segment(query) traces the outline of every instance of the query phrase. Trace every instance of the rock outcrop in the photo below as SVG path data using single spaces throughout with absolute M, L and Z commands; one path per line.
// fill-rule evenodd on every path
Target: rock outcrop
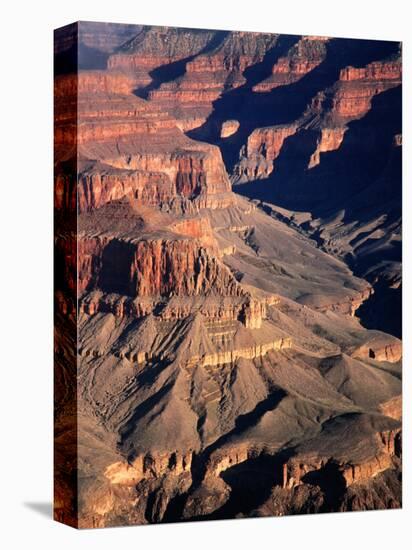
M 79 291 L 94 289 L 93 282 L 105 292 L 115 292 L 129 296 L 192 296 L 213 294 L 231 296 L 239 296 L 243 291 L 228 269 L 202 247 L 195 240 L 181 239 L 177 238 L 173 240 L 164 238 L 156 239 L 152 238 L 131 242 L 114 239 L 109 240 L 96 238 L 79 240 L 78 248 L 79 260 Z
M 304 36 L 291 48 L 286 56 L 280 58 L 273 67 L 271 76 L 255 85 L 252 91 L 259 92 L 267 92 L 280 86 L 288 85 L 298 81 L 304 76 L 322 63 L 326 57 L 326 49 L 325 44 L 329 39 L 326 37 Z
M 212 111 L 212 104 L 224 91 L 234 89 L 243 85 L 246 81 L 243 73 L 249 67 L 262 61 L 266 53 L 276 44 L 277 35 L 259 33 L 231 32 L 226 34 L 215 47 L 209 48 L 205 44 L 206 53 L 199 52 L 191 58 L 187 59 L 184 72 L 180 77 L 169 82 L 162 83 L 154 89 L 148 92 L 148 99 L 157 105 L 175 116 L 181 128 L 187 131 L 201 126 Z
M 375 433 L 371 438 L 370 449 L 355 450 L 354 454 L 358 453 L 356 458 L 349 459 L 350 451 L 346 459 L 339 449 L 339 445 L 336 445 L 336 458 L 323 457 L 321 453 L 311 455 L 299 454 L 290 458 L 283 466 L 283 474 L 282 487 L 291 489 L 303 483 L 314 483 L 319 484 L 328 483 L 342 486 L 339 490 L 343 491 L 351 485 L 374 477 L 380 473 L 397 466 L 393 459 L 399 452 L 396 442 L 399 436 L 400 428 Z M 307 443 L 305 447 L 311 447 L 311 443 Z
M 373 338 L 358 348 L 353 352 L 353 356 L 365 359 L 373 359 L 377 361 L 383 361 L 393 363 L 398 362 L 402 357 L 402 345 L 400 341 L 394 337 L 391 342 L 387 335 L 382 338 L 378 337 Z
M 318 138 L 316 150 L 311 156 L 309 161 L 308 168 L 312 168 L 316 166 L 320 163 L 320 158 L 321 154 L 326 152 L 333 151 L 337 150 L 341 144 L 343 140 L 346 129 L 346 127 L 339 127 L 335 128 L 321 128 L 320 137 Z
M 230 185 L 219 150 L 215 147 L 190 140 L 177 127 L 174 119 L 160 111 L 151 104 L 133 95 L 130 78 L 119 73 L 96 71 L 91 71 L 72 76 L 59 77 L 55 82 L 56 96 L 56 147 L 63 152 L 76 147 L 81 158 L 93 160 L 82 163 L 85 167 L 79 178 L 79 205 L 81 210 L 96 208 L 107 202 L 127 195 L 139 199 L 142 203 L 150 205 L 169 203 L 178 198 L 197 198 L 198 207 L 224 206 L 230 203 Z M 73 185 L 68 178 L 60 177 L 56 192 L 65 206 L 73 203 Z M 77 112 L 72 112 L 67 106 L 67 97 L 77 102 Z M 74 133 L 76 116 L 79 120 L 78 133 Z
M 120 461 L 109 465 L 104 472 L 105 477 L 114 485 L 134 485 L 142 479 L 150 477 L 159 477 L 166 474 L 180 475 L 181 473 L 190 472 L 192 458 L 192 454 L 190 451 L 184 454 L 178 452 L 164 453 L 154 453 L 138 456 L 131 465 Z
M 306 166 L 311 169 L 320 163 L 322 153 L 336 151 L 341 145 L 349 122 L 365 116 L 371 108 L 371 102 L 375 96 L 401 84 L 402 67 L 400 56 L 386 60 L 373 62 L 361 68 L 345 67 L 340 71 L 339 78 L 333 85 L 317 93 L 300 118 L 288 124 L 257 128 L 249 135 L 246 145 L 239 152 L 240 161 L 236 163 L 231 178 L 236 183 L 268 178 L 275 168 L 275 161 L 280 155 L 286 138 L 295 134 L 302 136 L 302 143 L 306 142 L 305 131 L 317 135 L 315 149 L 308 156 Z M 291 50 L 290 57 L 281 58 L 273 69 L 275 73 L 267 80 L 255 86 L 254 91 L 265 92 L 279 86 L 287 86 L 312 70 L 323 61 L 326 55 L 325 40 L 310 40 L 302 39 Z M 289 68 L 295 56 L 302 61 L 297 64 L 296 73 Z M 312 47 L 318 56 L 313 60 L 311 56 Z M 307 146 L 302 145 L 301 149 L 306 150 Z
M 335 121 L 336 123 L 343 124 L 351 120 L 364 116 L 371 109 L 371 102 L 374 96 L 400 84 L 402 76 L 402 65 L 400 59 L 372 63 L 362 68 L 347 67 L 341 70 L 339 78 L 335 85 L 321 93 L 315 101 L 316 105 L 316 109 L 324 109 L 324 104 L 328 105 L 324 116 Z
M 221 138 L 226 138 L 236 133 L 239 128 L 240 123 L 236 120 L 227 120 L 229 121 L 225 121 L 222 125 L 221 132 Z
M 266 178 L 271 174 L 275 167 L 275 163 L 276 159 L 279 155 L 285 140 L 297 132 L 298 127 L 294 125 L 287 125 L 255 129 L 248 138 L 245 150 L 245 154 L 236 166 L 234 171 L 233 180 L 238 183 L 259 179 Z

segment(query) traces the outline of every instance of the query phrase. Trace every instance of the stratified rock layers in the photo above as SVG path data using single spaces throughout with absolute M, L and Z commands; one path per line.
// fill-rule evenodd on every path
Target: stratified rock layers
M 322 232 L 314 233 L 317 243 L 304 233 L 316 222 L 309 212 L 294 213 L 273 204 L 246 199 L 232 193 L 231 182 L 252 186 L 276 183 L 289 191 L 301 171 L 314 179 L 330 154 L 339 155 L 352 135 L 352 124 L 373 112 L 375 98 L 399 86 L 401 79 L 400 56 L 360 56 L 362 63 L 351 65 L 329 57 L 338 51 L 339 41 L 318 37 L 281 37 L 269 34 L 148 27 L 129 29 L 104 28 L 95 37 L 93 25 L 84 27 L 78 56 L 99 52 L 98 64 L 85 57 L 77 74 L 61 71 L 55 77 L 55 213 L 63 230 L 56 235 L 56 255 L 67 285 L 56 292 L 57 315 L 73 325 L 77 315 L 76 338 L 58 341 L 59 360 L 67 374 L 68 347 L 77 345 L 77 467 L 63 474 L 65 484 L 75 470 L 79 493 L 78 526 L 87 527 L 260 515 L 401 507 L 401 342 L 397 337 L 362 326 L 356 315 L 374 296 L 374 282 L 360 278 L 322 242 Z M 56 498 L 56 516 L 65 519 L 72 494 L 64 483 Z M 59 419 L 59 438 L 64 444 L 73 438 L 65 420 L 75 413 L 68 406 Z M 391 136 L 390 146 L 395 163 L 402 142 L 399 130 Z M 344 230 L 347 211 L 328 222 Z M 289 115 L 286 89 L 294 93 Z
M 401 81 L 401 62 L 398 58 L 385 61 L 377 61 L 360 68 L 346 67 L 340 71 L 339 80 L 332 86 L 317 93 L 301 117 L 289 124 L 257 128 L 249 135 L 246 146 L 240 153 L 240 160 L 236 165 L 232 177 L 234 181 L 242 183 L 268 177 L 275 168 L 275 160 L 280 154 L 286 138 L 296 133 L 309 131 L 317 135 L 315 150 L 308 155 L 306 167 L 313 168 L 321 162 L 321 154 L 337 150 L 343 141 L 348 123 L 366 115 L 371 108 L 371 102 L 376 95 L 400 85 Z M 298 78 L 286 66 L 282 71 L 275 66 L 275 76 L 279 70 L 286 77 L 282 80 L 265 83 L 255 86 L 256 91 L 266 91 L 278 86 L 288 86 Z M 324 41 L 320 41 L 322 56 L 312 67 L 308 59 L 308 65 L 303 64 L 301 77 L 320 63 L 326 54 Z M 311 49 L 302 51 L 301 41 L 291 51 L 291 60 L 298 51 L 301 57 L 305 58 L 305 53 L 310 56 Z M 286 63 L 291 63 L 289 57 L 279 60 L 281 68 Z M 308 45 L 312 46 L 317 41 L 309 41 Z
M 231 199 L 227 196 L 230 186 L 219 151 L 216 147 L 196 142 L 186 137 L 177 127 L 174 119 L 158 110 L 149 103 L 133 95 L 130 78 L 119 73 L 92 71 L 80 72 L 77 76 L 59 77 L 55 84 L 57 125 L 55 143 L 63 155 L 76 145 L 85 168 L 80 174 L 79 185 L 79 202 L 80 210 L 101 206 L 105 202 L 128 195 L 138 199 L 143 203 L 153 205 L 171 202 L 176 199 L 195 198 L 201 207 L 227 204 Z M 77 128 L 66 102 L 70 97 L 77 101 L 77 116 L 79 122 Z M 57 196 L 63 197 L 71 193 L 61 186 L 71 186 L 70 181 L 60 178 Z M 61 106 L 59 102 L 60 97 L 65 99 Z
M 299 80 L 323 62 L 326 57 L 326 49 L 325 44 L 329 39 L 325 37 L 305 36 L 300 39 L 291 49 L 286 56 L 280 58 L 273 67 L 271 76 L 264 80 L 254 86 L 253 90 L 259 92 L 267 92 L 280 86 L 291 84 Z

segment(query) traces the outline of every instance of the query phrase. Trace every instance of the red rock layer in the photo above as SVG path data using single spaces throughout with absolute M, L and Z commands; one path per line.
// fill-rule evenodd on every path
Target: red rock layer
M 126 197 L 132 197 L 138 200 L 143 204 L 155 206 L 161 205 L 169 201 L 171 197 L 176 196 L 176 188 L 166 174 L 158 172 L 150 172 L 135 170 L 123 170 L 111 168 L 93 167 L 82 172 L 79 179 L 78 192 L 78 206 L 79 212 L 83 212 L 98 208 L 109 202 Z
M 209 219 L 204 217 L 197 216 L 190 218 L 182 218 L 170 225 L 170 229 L 177 234 L 187 237 L 197 239 L 199 243 L 213 251 L 215 254 L 219 254 L 217 243 Z
M 242 296 L 243 291 L 229 270 L 195 240 L 183 239 L 174 240 L 162 238 L 129 242 L 113 239 L 94 237 L 96 238 L 80 238 L 78 245 L 79 292 L 96 288 L 109 292 L 113 292 L 130 296 L 167 296 L 171 295 L 184 296 L 211 295 Z
M 212 104 L 225 90 L 238 87 L 245 83 L 243 72 L 250 66 L 261 61 L 268 50 L 275 45 L 278 35 L 257 33 L 231 32 L 222 44 L 210 52 L 199 55 L 186 64 L 186 72 L 182 77 L 176 80 L 162 84 L 159 88 L 150 92 L 149 99 L 175 116 L 184 129 L 188 130 L 200 126 L 212 111 Z
M 255 179 L 266 178 L 274 170 L 275 164 L 275 160 L 279 155 L 285 140 L 297 131 L 297 125 L 292 125 L 288 126 L 277 126 L 255 129 L 248 139 L 246 149 L 246 155 L 235 167 L 234 179 L 237 181 L 247 181 Z
M 337 123 L 341 124 L 363 116 L 370 110 L 372 98 L 376 95 L 390 88 L 401 84 L 402 72 L 402 65 L 400 59 L 386 61 L 376 61 L 362 68 L 347 67 L 341 70 L 339 81 L 331 88 L 319 95 L 320 102 L 317 107 L 323 109 L 325 102 L 331 106 L 327 109 L 329 119 L 334 119 Z
M 133 75 L 137 87 L 143 87 L 150 83 L 152 79 L 149 73 L 156 68 L 181 60 L 199 53 L 215 35 L 215 31 L 179 29 L 167 27 L 144 27 L 135 38 L 127 43 L 115 54 L 111 55 L 108 61 L 108 68 L 127 72 Z
M 76 210 L 77 192 L 77 183 L 73 176 L 61 172 L 56 175 L 54 187 L 54 208 L 58 210 L 72 211 Z
M 390 61 L 376 61 L 369 64 L 365 67 L 361 68 L 347 67 L 341 70 L 340 75 L 340 81 L 351 81 L 368 80 L 377 81 L 392 80 L 399 81 L 401 78 L 401 65 L 400 60 L 394 60 Z
M 312 168 L 319 164 L 322 153 L 337 150 L 343 141 L 347 122 L 363 117 L 371 108 L 371 102 L 374 96 L 400 84 L 402 68 L 401 59 L 394 59 L 374 62 L 362 68 L 347 67 L 341 70 L 339 81 L 329 88 L 318 93 L 312 100 L 310 105 L 301 118 L 289 125 L 281 127 L 277 126 L 262 128 L 258 128 L 249 136 L 245 153 L 235 167 L 232 181 L 241 182 L 267 177 L 275 168 L 275 160 L 280 154 L 285 138 L 302 130 L 309 128 L 319 134 L 316 147 L 308 160 L 308 168 Z M 284 73 L 289 78 L 294 78 L 289 69 L 285 64 L 289 57 L 279 60 L 280 65 L 276 70 Z M 301 42 L 311 44 L 310 40 L 299 41 L 298 46 Z M 316 40 L 311 41 L 316 44 Z
M 62 312 L 65 308 L 68 312 L 72 310 L 71 301 L 75 300 L 77 293 L 77 240 L 75 230 L 71 232 L 69 231 L 60 233 L 55 235 L 55 261 L 58 268 L 63 269 L 63 271 L 58 274 L 63 283 L 63 287 L 67 285 L 70 296 L 65 293 L 61 293 L 56 300 L 62 300 Z
M 326 56 L 326 48 L 325 43 L 329 38 L 317 37 L 303 37 L 298 43 L 293 46 L 285 57 L 281 57 L 273 67 L 271 76 L 254 86 L 253 91 L 260 92 L 267 92 L 275 88 L 293 83 L 299 80 L 305 75 L 322 63 Z
M 237 295 L 242 291 L 229 271 L 224 267 L 213 257 L 208 254 L 205 249 L 196 247 L 189 241 L 182 240 L 173 242 L 160 241 L 141 242 L 137 244 L 134 261 L 131 267 L 131 279 L 136 282 L 136 291 L 137 295 L 167 294 L 172 293 L 185 296 L 211 294 Z
M 55 145 L 59 147 L 70 146 L 95 141 L 102 141 L 117 137 L 123 134 L 144 133 L 159 127 L 173 128 L 174 124 L 170 117 L 156 115 L 151 108 L 142 101 L 136 102 L 132 92 L 132 80 L 126 75 L 97 71 L 84 71 L 74 75 L 67 75 L 56 78 L 54 84 L 55 106 Z M 72 108 L 74 104 L 78 105 L 76 109 Z
M 317 148 L 310 158 L 308 166 L 310 169 L 320 163 L 320 153 L 338 149 L 341 145 L 346 128 L 346 124 L 352 120 L 363 117 L 370 110 L 372 100 L 374 96 L 400 84 L 402 67 L 400 59 L 386 61 L 376 61 L 362 68 L 347 67 L 341 70 L 339 81 L 331 88 L 317 95 L 313 102 L 311 111 L 321 116 L 322 122 Z
M 346 127 L 339 127 L 335 128 L 322 128 L 320 131 L 320 135 L 317 142 L 317 147 L 315 151 L 310 158 L 308 168 L 312 168 L 320 163 L 320 159 L 321 153 L 337 150 L 340 146 L 343 140 L 346 131 Z
M 72 76 L 59 77 L 56 81 L 56 97 L 73 97 L 73 102 L 77 101 L 77 113 L 67 107 L 67 99 L 56 102 L 56 132 L 57 158 L 66 154 L 67 149 L 74 148 L 77 142 L 78 153 L 82 158 L 97 161 L 95 165 L 79 176 L 79 204 L 81 210 L 98 207 L 111 200 L 129 195 L 151 205 L 158 205 L 178 197 L 197 200 L 200 207 L 219 207 L 231 203 L 230 185 L 219 149 L 211 145 L 190 140 L 177 127 L 174 119 L 148 102 L 133 95 L 130 77 L 125 75 L 96 71 L 79 72 L 78 77 Z M 59 183 L 57 204 L 66 205 L 73 202 L 73 186 L 63 177 Z

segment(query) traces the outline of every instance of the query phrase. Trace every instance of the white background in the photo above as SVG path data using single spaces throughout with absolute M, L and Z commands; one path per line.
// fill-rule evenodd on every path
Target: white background
M 10 1 L 1 3 L 0 109 L 1 169 L 0 169 L 0 369 L 1 369 L 0 544 L 4 548 L 133 548 L 147 544 L 151 548 L 256 548 L 259 546 L 333 550 L 410 548 L 411 462 L 410 449 L 411 347 L 410 331 L 410 195 L 405 183 L 409 181 L 410 170 L 404 172 L 404 204 L 408 216 L 404 219 L 404 273 L 408 283 L 405 290 L 404 310 L 405 367 L 404 367 L 405 437 L 404 510 L 77 531 L 49 520 L 52 493 L 52 29 L 80 19 L 193 27 L 404 40 L 404 97 L 410 98 L 410 15 L 407 0 L 103 0 Z M 405 146 L 404 160 L 410 157 L 409 143 L 411 111 L 404 101 Z

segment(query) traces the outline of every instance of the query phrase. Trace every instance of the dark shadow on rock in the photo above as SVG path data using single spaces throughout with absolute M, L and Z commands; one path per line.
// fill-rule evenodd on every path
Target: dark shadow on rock
M 363 326 L 369 329 L 381 330 L 402 339 L 402 287 L 396 288 L 392 288 L 383 280 L 374 286 L 374 292 L 369 299 L 365 301 L 357 311 L 356 315 L 359 317 Z
M 136 292 L 136 282 L 131 280 L 130 275 L 130 271 L 134 258 L 136 247 L 131 243 L 117 239 L 113 239 L 105 247 L 102 254 L 101 265 L 101 269 L 98 275 L 97 286 L 105 292 L 109 293 L 113 292 L 130 296 L 135 296 Z M 96 283 L 92 280 L 89 286 L 92 289 Z
M 321 489 L 324 496 L 324 502 L 322 507 L 318 512 L 329 512 L 338 511 L 346 490 L 346 482 L 339 468 L 339 465 L 334 463 L 333 461 L 329 461 L 325 466 L 320 469 L 309 472 L 302 478 L 302 482 L 317 486 Z
M 187 493 L 178 496 L 171 500 L 164 515 L 163 522 L 182 521 L 182 514 L 188 498 L 193 492 L 201 486 L 206 476 L 209 459 L 213 452 L 227 443 L 231 437 L 237 436 L 258 422 L 261 417 L 267 412 L 275 409 L 287 394 L 282 388 L 274 388 L 271 394 L 256 405 L 253 410 L 237 418 L 233 429 L 219 438 L 200 453 L 193 456 L 191 468 L 192 484 Z M 250 481 L 251 487 L 247 489 L 246 496 L 242 497 L 244 504 L 250 500 L 254 505 L 256 499 L 263 502 L 267 490 L 272 488 L 275 483 L 275 463 L 279 462 L 279 456 L 261 456 L 251 459 L 226 471 L 221 477 L 229 484 L 236 484 L 237 472 L 246 470 L 246 474 L 242 478 L 245 483 Z M 234 517 L 233 500 L 239 497 L 235 490 L 234 496 L 229 498 L 230 502 L 223 506 L 221 511 L 216 511 L 209 515 L 192 518 L 188 521 L 229 518 Z M 255 482 L 254 476 L 247 475 L 248 465 L 254 469 L 262 469 L 263 464 L 270 463 L 270 467 L 262 470 L 262 474 L 265 480 L 260 487 L 255 500 L 248 491 L 254 491 L 252 487 Z M 269 478 L 273 481 L 267 485 L 266 482 Z M 234 472 L 234 477 L 229 473 Z
M 181 518 L 186 500 L 180 495 L 170 503 L 168 517 L 180 517 L 179 521 L 204 521 L 224 519 L 232 519 L 238 517 L 248 517 L 269 498 L 274 487 L 282 485 L 283 477 L 283 465 L 293 453 L 293 449 L 286 449 L 274 455 L 262 454 L 231 467 L 221 473 L 221 477 L 230 488 L 230 495 L 228 499 L 222 506 L 210 513 L 185 519 Z
M 267 412 L 275 409 L 286 395 L 285 391 L 279 388 L 274 390 L 267 398 L 258 403 L 254 409 L 248 413 L 241 415 L 236 419 L 235 426 L 231 431 L 223 435 L 210 445 L 199 455 L 193 457 L 192 466 L 193 489 L 199 486 L 202 482 L 206 473 L 208 460 L 214 451 L 228 442 L 232 436 L 237 436 L 252 426 L 256 424 L 261 417 Z
M 345 209 L 345 223 L 354 219 L 362 221 L 361 215 L 370 212 L 371 207 L 387 205 L 388 199 L 396 198 L 400 203 L 401 189 L 401 164 L 398 152 L 393 146 L 393 136 L 401 131 L 401 104 L 402 98 L 401 87 L 399 86 L 374 96 L 370 111 L 363 117 L 348 123 L 344 139 L 338 150 L 322 153 L 320 164 L 309 170 L 307 168 L 314 143 L 313 137 L 314 131 L 302 130 L 287 138 L 276 161 L 275 169 L 267 179 L 254 181 L 249 183 L 235 186 L 235 191 L 250 198 L 257 198 L 292 210 L 311 211 L 315 217 L 329 215 L 336 209 Z M 368 187 L 372 184 L 380 186 L 379 192 Z
M 402 259 L 402 249 L 400 240 L 387 238 L 394 231 L 400 231 L 402 212 L 402 147 L 394 147 L 394 136 L 402 132 L 401 108 L 402 88 L 398 86 L 374 96 L 370 110 L 364 117 L 350 122 L 340 149 L 321 154 L 320 164 L 311 169 L 307 169 L 310 155 L 314 150 L 315 130 L 303 130 L 287 138 L 284 143 L 273 173 L 266 179 L 234 186 L 234 191 L 252 199 L 258 199 L 295 211 L 310 211 L 314 219 L 327 220 L 341 213 L 343 225 L 366 226 L 366 232 L 361 232 L 350 242 L 354 253 L 343 258 L 356 276 L 367 278 L 376 288 L 376 293 L 356 314 L 367 328 L 383 330 L 397 336 L 401 335 L 401 306 L 400 293 L 392 288 L 393 281 L 379 275 L 379 285 L 376 284 L 375 266 L 400 263 Z M 368 238 L 368 222 L 381 219 L 378 229 L 383 233 L 380 248 L 375 237 Z M 324 243 L 321 231 L 314 232 L 308 223 L 301 226 L 321 247 Z
M 282 467 L 286 460 L 286 454 L 280 453 L 274 456 L 264 454 L 246 461 L 233 467 L 228 469 L 221 474 L 222 479 L 230 486 L 231 490 L 230 497 L 222 507 L 211 514 L 209 519 L 226 519 L 235 517 L 240 514 L 248 516 L 268 499 L 274 487 L 282 485 Z
M 278 87 L 268 92 L 253 92 L 253 86 L 270 75 L 273 65 L 299 40 L 299 36 L 282 35 L 274 47 L 268 51 L 262 61 L 246 69 L 243 74 L 246 80 L 244 85 L 226 92 L 213 103 L 213 110 L 204 125 L 187 133 L 191 137 L 219 145 L 229 175 L 237 161 L 240 149 L 245 144 L 250 133 L 257 127 L 291 123 L 301 116 L 312 98 L 319 92 L 335 83 L 339 78 L 340 70 L 347 66 L 361 67 L 375 60 L 381 59 L 395 53 L 398 47 L 398 43 L 366 40 L 343 39 L 339 38 L 330 40 L 327 44 L 327 54 L 324 61 L 298 81 L 287 85 Z M 221 124 L 228 119 L 237 119 L 240 124 L 238 131 L 227 139 L 220 139 Z

